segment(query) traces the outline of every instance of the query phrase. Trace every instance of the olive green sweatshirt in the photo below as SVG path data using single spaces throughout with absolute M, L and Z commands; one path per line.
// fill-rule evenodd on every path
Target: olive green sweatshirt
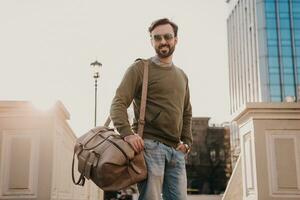
M 192 110 L 190 102 L 190 98 L 188 82 L 188 78 L 182 70 L 174 65 L 167 67 L 159 66 L 149 59 L 149 73 L 148 88 L 145 117 L 144 138 L 153 139 L 161 142 L 170 146 L 176 147 L 180 141 L 182 141 L 190 146 L 192 143 L 191 124 Z M 127 70 L 117 90 L 110 109 L 110 115 L 114 125 L 123 137 L 137 132 L 137 119 L 139 119 L 139 112 L 141 100 L 142 84 L 143 78 L 144 62 L 140 60 L 131 65 Z M 134 113 L 134 122 L 131 128 L 128 120 L 127 109 L 133 101 Z

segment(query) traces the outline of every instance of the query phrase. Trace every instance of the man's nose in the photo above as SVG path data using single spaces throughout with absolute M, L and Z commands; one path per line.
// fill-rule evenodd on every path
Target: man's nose
M 164 44 L 167 43 L 167 42 L 163 36 L 160 42 L 160 43 Z

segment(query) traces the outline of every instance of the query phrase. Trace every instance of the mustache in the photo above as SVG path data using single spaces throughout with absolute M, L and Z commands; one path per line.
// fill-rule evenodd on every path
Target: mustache
M 160 49 L 164 47 L 166 47 L 170 48 L 170 45 L 166 44 L 162 44 L 164 45 L 160 45 L 158 48 Z

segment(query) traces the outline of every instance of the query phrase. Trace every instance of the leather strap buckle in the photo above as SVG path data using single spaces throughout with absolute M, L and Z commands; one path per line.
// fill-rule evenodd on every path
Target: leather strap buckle
M 139 123 L 139 124 L 144 125 L 145 125 L 145 120 L 141 120 L 140 118 Z

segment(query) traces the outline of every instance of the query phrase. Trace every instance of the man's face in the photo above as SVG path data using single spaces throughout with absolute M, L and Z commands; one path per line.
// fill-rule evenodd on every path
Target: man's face
M 159 58 L 166 58 L 172 55 L 175 49 L 175 47 L 177 43 L 177 37 L 174 36 L 174 32 L 172 27 L 170 24 L 166 24 L 164 25 L 160 25 L 155 28 L 151 33 L 151 43 L 155 50 Z

